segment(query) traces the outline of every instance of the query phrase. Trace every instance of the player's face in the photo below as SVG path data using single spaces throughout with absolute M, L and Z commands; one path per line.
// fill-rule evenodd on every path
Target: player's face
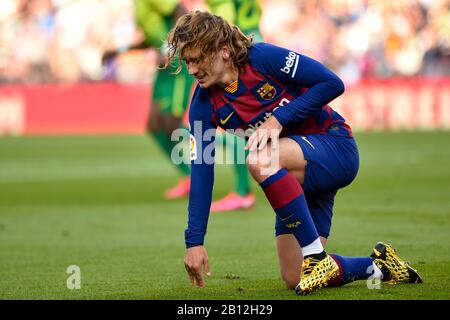
M 183 50 L 182 58 L 186 63 L 188 68 L 189 74 L 193 75 L 198 81 L 199 85 L 203 88 L 207 88 L 211 86 L 216 84 L 221 85 L 225 75 L 228 71 L 229 67 L 227 56 L 223 54 L 223 50 L 219 51 L 216 55 L 208 59 L 201 59 L 200 49 L 189 49 L 191 48 Z

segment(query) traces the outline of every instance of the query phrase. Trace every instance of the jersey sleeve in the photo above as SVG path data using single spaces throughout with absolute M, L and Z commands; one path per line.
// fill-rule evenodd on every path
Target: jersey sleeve
M 215 133 L 217 127 L 213 122 L 214 112 L 208 96 L 205 90 L 197 87 L 193 96 L 189 114 L 190 132 L 190 147 L 191 169 L 191 176 L 188 211 L 188 226 L 185 232 L 185 240 L 187 248 L 203 244 L 206 233 L 211 203 L 214 180 Z
M 343 93 L 345 89 L 342 81 L 336 74 L 319 62 L 306 56 L 287 49 L 265 43 L 261 43 L 253 46 L 250 56 L 250 62 L 261 72 L 274 78 L 279 80 L 288 85 L 296 85 L 308 88 L 307 91 L 286 105 L 275 110 L 273 114 L 283 127 L 292 124 L 299 123 L 304 121 L 319 109 L 333 100 Z

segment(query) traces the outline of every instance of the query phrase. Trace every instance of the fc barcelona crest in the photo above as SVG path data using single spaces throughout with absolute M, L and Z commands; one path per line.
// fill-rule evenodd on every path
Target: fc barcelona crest
M 257 92 L 263 100 L 270 100 L 275 97 L 276 93 L 276 89 L 273 86 L 266 82 L 262 87 L 257 90 Z

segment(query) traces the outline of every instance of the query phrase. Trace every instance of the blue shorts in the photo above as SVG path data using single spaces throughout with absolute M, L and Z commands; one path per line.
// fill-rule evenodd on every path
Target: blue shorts
M 303 151 L 304 157 L 307 162 L 303 187 L 309 210 L 319 235 L 327 239 L 330 233 L 333 211 L 334 199 L 338 189 L 345 187 L 353 181 L 357 174 L 359 166 L 359 155 L 356 143 L 353 138 L 330 135 L 295 135 L 289 137 L 298 143 Z M 275 236 L 292 233 L 285 225 L 280 218 L 276 217 L 275 228 Z

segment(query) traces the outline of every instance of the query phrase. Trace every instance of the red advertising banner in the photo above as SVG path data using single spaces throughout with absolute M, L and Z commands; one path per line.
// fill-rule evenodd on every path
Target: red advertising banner
M 148 84 L 130 84 L 96 83 L 92 84 L 26 86 L 22 85 L 0 86 L 0 135 L 75 134 L 144 134 L 149 108 L 150 90 Z M 450 78 L 413 78 L 411 79 L 369 79 L 354 85 L 347 85 L 345 94 L 332 102 L 331 106 L 344 116 L 355 131 L 388 130 L 423 130 L 450 129 Z
M 123 85 L 112 83 L 98 83 L 94 84 L 56 85 L 28 86 L 0 86 L 0 134 L 25 135 L 50 134 L 136 134 L 144 132 L 149 106 L 150 90 L 148 84 L 139 84 Z
M 411 78 L 409 79 L 368 79 L 351 86 L 347 86 L 345 94 L 329 104 L 344 117 L 355 131 L 390 130 L 421 130 L 450 129 L 450 78 Z

